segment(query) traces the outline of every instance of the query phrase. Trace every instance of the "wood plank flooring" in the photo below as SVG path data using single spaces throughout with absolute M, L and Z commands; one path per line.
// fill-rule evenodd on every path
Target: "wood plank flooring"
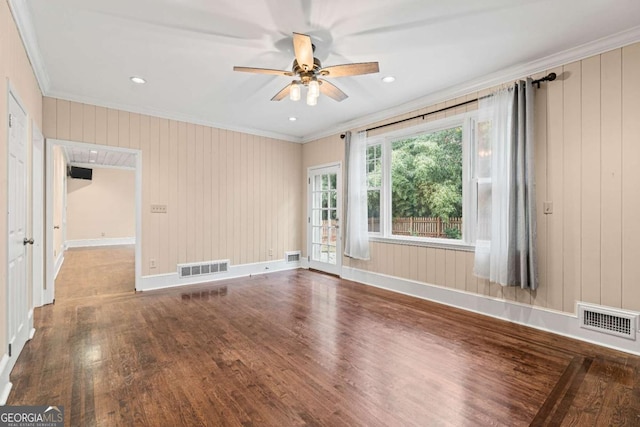
M 134 293 L 131 286 L 109 286 L 132 271 L 132 262 L 109 263 L 109 269 L 94 268 L 95 275 L 78 276 L 91 261 L 100 264 L 125 255 L 122 247 L 118 256 L 105 249 L 68 251 L 58 285 L 55 304 L 35 310 L 37 334 L 26 346 L 10 377 L 14 385 L 7 404 L 64 405 L 67 425 L 80 426 L 200 426 L 343 426 L 534 426 L 561 425 L 581 426 L 640 425 L 640 358 L 459 310 L 308 271 L 298 270 L 168 290 Z
M 124 292 L 133 292 L 135 288 L 134 280 L 135 274 L 135 246 L 131 245 L 121 246 L 78 248 L 69 249 L 65 255 L 65 260 L 56 280 L 55 296 L 57 301 L 67 301 L 71 299 L 92 296 L 112 295 Z

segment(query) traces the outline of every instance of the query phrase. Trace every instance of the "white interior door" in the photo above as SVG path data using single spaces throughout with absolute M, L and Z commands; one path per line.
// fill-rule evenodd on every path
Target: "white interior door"
M 43 305 L 44 277 L 44 207 L 45 203 L 44 198 L 44 138 L 37 126 L 33 125 L 32 130 L 32 206 L 33 214 L 32 231 L 34 241 L 32 255 L 33 307 L 39 307 Z
M 26 148 L 27 115 L 10 92 L 9 99 L 9 130 L 8 153 L 8 259 L 7 282 L 7 318 L 8 336 L 10 348 L 9 352 L 13 358 L 20 352 L 28 338 L 28 314 L 29 308 L 27 284 L 27 271 L 26 250 L 28 243 L 34 241 L 28 239 L 26 235 L 27 213 L 27 185 Z
M 341 206 L 341 177 L 339 164 L 325 167 L 309 169 L 309 177 L 308 181 L 309 189 L 308 247 L 309 261 L 309 267 L 333 274 L 340 275 L 341 271 L 342 251 L 340 221 L 342 211 Z

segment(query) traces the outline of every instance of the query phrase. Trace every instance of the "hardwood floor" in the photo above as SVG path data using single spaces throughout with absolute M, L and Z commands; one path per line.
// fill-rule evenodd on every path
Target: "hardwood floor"
M 195 286 L 141 293 L 121 291 L 105 294 L 104 289 L 119 272 L 97 268 L 96 275 L 78 281 L 79 293 L 66 283 L 59 285 L 56 303 L 36 310 L 36 335 L 26 346 L 11 375 L 14 386 L 7 404 L 64 405 L 67 425 L 80 426 L 148 425 L 153 426 L 207 425 L 284 426 L 311 425 L 413 426 L 640 425 L 640 358 L 516 325 L 305 270 L 298 270 Z M 76 269 L 88 270 L 85 258 L 96 256 L 78 250 L 69 252 L 60 277 L 66 281 L 77 276 Z M 106 250 L 101 256 L 113 259 Z
M 130 244 L 125 246 L 118 246 L 83 248 L 77 248 L 69 249 L 65 255 L 65 260 L 56 280 L 55 287 L 56 301 L 65 301 L 75 298 L 91 296 L 102 296 L 135 291 L 135 246 Z

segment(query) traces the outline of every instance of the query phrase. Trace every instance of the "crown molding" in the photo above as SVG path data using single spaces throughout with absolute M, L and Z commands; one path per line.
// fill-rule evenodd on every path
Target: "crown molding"
M 347 131 L 365 127 L 374 123 L 391 119 L 397 116 L 413 112 L 422 108 L 440 103 L 475 92 L 491 88 L 506 82 L 519 79 L 560 66 L 574 62 L 640 41 L 640 25 L 627 30 L 553 54 L 537 60 L 512 66 L 496 72 L 433 93 L 394 107 L 338 124 L 329 130 L 312 134 L 303 138 L 301 142 L 306 143 Z
M 35 76 L 41 91 L 43 94 L 47 93 L 50 87 L 50 80 L 48 74 L 44 65 L 44 61 L 38 44 L 30 11 L 27 4 L 27 0 L 8 0 L 9 7 L 25 49 L 32 66 Z
M 171 120 L 179 121 L 216 128 L 218 129 L 242 133 L 285 141 L 295 143 L 303 143 L 302 138 L 300 137 L 252 128 L 239 126 L 231 126 L 227 124 L 218 123 L 213 121 L 203 120 L 187 114 L 182 114 L 165 110 L 133 106 L 128 104 L 112 103 L 106 103 L 100 100 L 89 97 L 78 96 L 56 91 L 49 91 L 45 96 L 58 99 L 86 104 L 151 116 Z

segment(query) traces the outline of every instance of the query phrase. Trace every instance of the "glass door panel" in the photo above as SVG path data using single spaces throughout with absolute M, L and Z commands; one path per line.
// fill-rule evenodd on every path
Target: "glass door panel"
M 316 169 L 310 169 L 309 174 L 309 199 L 310 203 L 309 210 L 309 267 L 335 274 L 339 274 L 341 265 L 340 210 L 341 199 L 340 188 L 340 170 L 338 165 Z

